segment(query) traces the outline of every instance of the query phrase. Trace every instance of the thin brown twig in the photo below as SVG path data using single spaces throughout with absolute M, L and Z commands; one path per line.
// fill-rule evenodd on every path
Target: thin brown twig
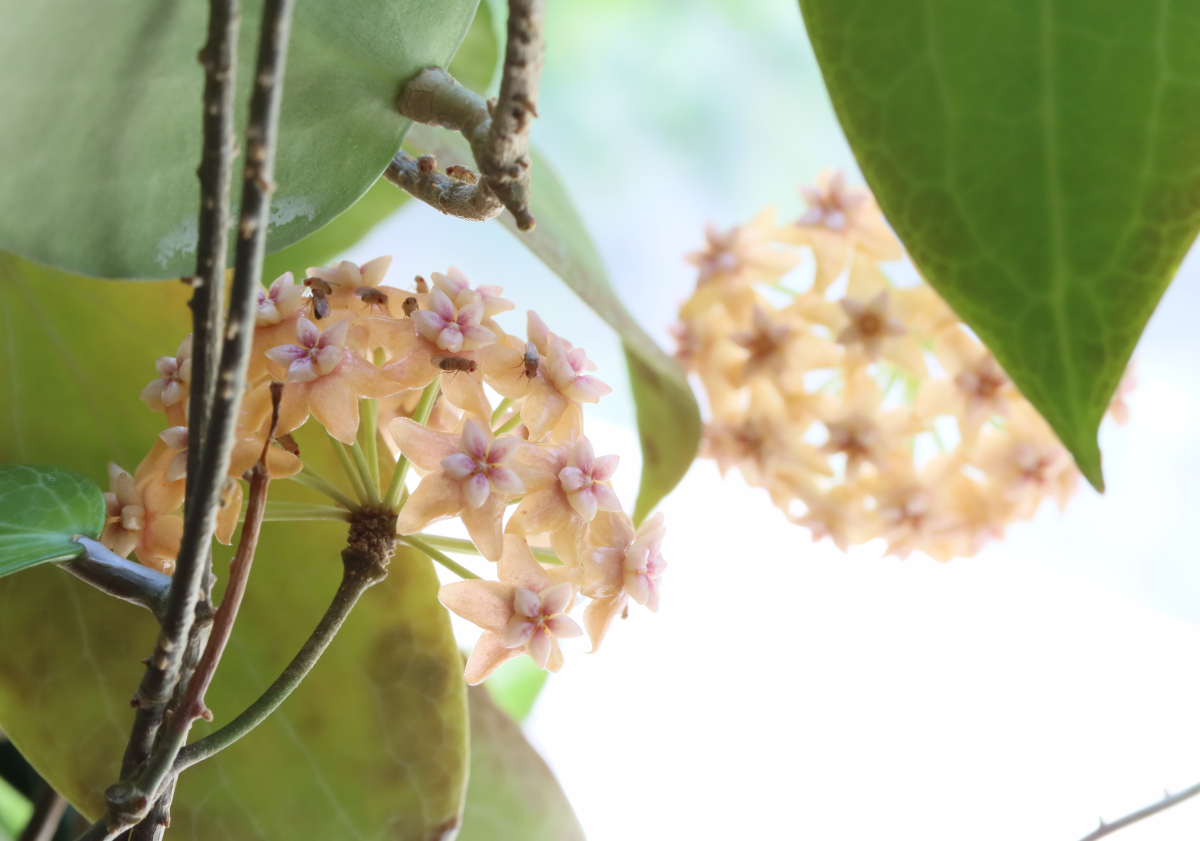
M 193 721 L 198 718 L 212 719 L 205 703 L 205 696 L 230 637 L 245 591 L 261 529 L 270 479 L 266 457 L 278 426 L 280 400 L 283 388 L 283 383 L 273 383 L 271 387 L 273 409 L 270 430 L 259 460 L 247 473 L 249 484 L 249 503 L 237 550 L 231 563 L 228 582 L 221 602 L 215 613 L 211 633 L 201 659 L 180 703 L 170 717 L 168 727 L 182 729 L 184 741 Z
M 1200 794 L 1200 782 L 1171 796 L 1165 792 L 1162 800 L 1141 809 L 1112 822 L 1106 823 L 1102 820 L 1098 828 L 1084 837 L 1081 841 L 1095 841 L 1137 822 L 1161 812 Z
M 213 474 L 205 458 L 213 448 L 206 436 L 214 404 L 216 348 L 220 338 L 220 312 L 228 241 L 229 195 L 233 151 L 232 117 L 239 10 L 238 0 L 210 0 L 209 38 L 200 56 L 206 72 L 203 121 L 204 135 L 202 160 L 198 173 L 201 184 L 196 292 L 193 298 L 193 355 L 189 413 L 194 443 L 189 452 L 184 535 L 165 610 L 160 616 L 161 632 L 133 701 L 138 710 L 122 763 L 122 781 L 136 774 L 152 753 L 165 711 L 180 680 L 183 658 L 199 606 L 202 622 L 206 616 L 200 599 L 207 586 L 211 539 L 215 524 L 219 485 L 225 473 Z
M 274 382 L 271 386 L 272 416 L 268 434 L 258 461 L 243 477 L 249 482 L 248 506 L 237 550 L 231 563 L 228 582 L 220 605 L 213 617 L 212 627 L 203 651 L 189 675 L 186 688 L 164 726 L 164 733 L 176 733 L 181 744 L 185 742 L 193 722 L 198 718 L 212 719 L 205 702 L 205 697 L 231 634 L 245 590 L 263 522 L 270 476 L 266 458 L 278 427 L 280 401 L 284 385 Z M 160 841 L 170 823 L 170 812 L 177 779 L 170 775 L 163 783 L 152 810 L 133 830 L 129 841 Z
M 253 336 L 256 299 L 265 248 L 280 104 L 294 0 L 265 0 L 247 132 L 247 158 L 244 172 L 233 286 L 213 404 L 195 486 L 196 497 L 185 511 L 184 534 L 160 640 L 146 672 L 154 695 L 139 693 L 136 700 L 165 706 L 177 682 L 205 567 L 201 562 L 210 549 L 221 493 L 228 469 Z M 184 740 L 176 729 L 161 735 L 135 778 L 125 778 L 106 792 L 108 811 L 101 828 L 93 827 L 82 838 L 112 838 L 143 820 L 168 776 Z M 172 677 L 168 691 L 162 692 L 165 677 Z
M 544 54 L 543 29 L 546 0 L 509 0 L 506 52 L 501 85 L 497 102 L 492 111 L 492 119 L 485 156 L 476 158 L 484 181 L 513 215 L 520 230 L 531 231 L 536 223 L 528 208 L 530 183 L 529 132 L 532 119 L 537 117 L 536 105 Z

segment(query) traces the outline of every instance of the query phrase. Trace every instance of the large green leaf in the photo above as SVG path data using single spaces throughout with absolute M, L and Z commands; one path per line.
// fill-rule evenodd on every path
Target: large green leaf
M 530 206 L 538 226 L 531 232 L 519 232 L 511 214 L 506 211 L 498 220 L 553 271 L 622 337 L 637 413 L 643 460 L 643 471 L 633 519 L 640 523 L 683 477 L 698 452 L 701 428 L 698 405 L 679 366 L 662 350 L 629 313 L 615 293 L 598 252 L 559 178 L 543 156 L 532 150 L 533 162 Z M 467 143 L 458 134 L 415 125 L 407 142 L 416 150 L 435 154 L 441 166 L 450 163 L 472 165 Z
M 43 562 L 66 560 L 81 555 L 81 547 L 72 541 L 77 535 L 99 536 L 104 526 L 106 513 L 103 494 L 95 483 L 72 471 L 60 467 L 16 464 L 0 464 L 0 577 Z
M 0 145 L 0 246 L 50 265 L 101 277 L 168 278 L 194 273 L 203 72 L 195 57 L 206 37 L 207 3 L 134 0 L 0 0 Z M 279 249 L 320 228 L 352 204 L 376 181 L 399 146 L 408 125 L 393 105 L 401 84 L 427 65 L 447 65 L 468 28 L 478 0 L 358 0 L 307 0 L 296 5 L 283 103 L 269 249 Z M 244 0 L 239 48 L 238 131 L 244 127 L 262 0 Z
M 385 582 L 368 591 L 315 671 L 270 720 L 232 748 L 186 774 L 180 782 L 172 833 L 195 838 L 332 839 L 381 836 L 425 841 L 458 821 L 467 771 L 467 721 L 461 664 L 447 615 L 436 600 L 437 580 L 430 562 L 412 552 L 400 552 Z M 13 397 L 0 419 L 0 460 L 56 458 L 99 480 L 110 457 L 132 469 L 165 422 L 138 401 L 138 391 L 152 376 L 155 356 L 172 352 L 188 328 L 187 290 L 182 284 L 128 284 L 72 278 L 7 257 L 0 261 L 0 291 L 7 303 L 2 324 L 8 356 L 0 367 L 0 393 Z M 156 635 L 150 614 L 97 592 L 57 569 L 40 566 L 0 580 L 0 725 L 44 776 L 89 816 L 102 809 L 102 790 L 115 779 L 132 716 L 128 704 Z M 236 715 L 276 677 L 318 621 L 338 584 L 346 528 L 336 523 L 267 523 L 264 528 L 248 592 L 226 656 L 208 697 L 217 720 L 196 726 L 199 735 Z M 336 462 L 322 431 L 306 429 L 297 436 L 305 459 L 328 476 L 336 475 Z M 317 501 L 305 488 L 284 480 L 271 485 L 271 499 Z M 223 580 L 230 552 L 222 550 L 215 567 Z
M 519 727 L 492 701 L 487 690 L 481 686 L 469 688 L 471 745 L 471 768 L 462 828 L 456 841 L 583 841 L 584 834 L 559 784 L 544 761 L 524 738 Z
M 1010 0 L 1001 4 L 943 0 L 800 0 L 806 24 L 838 116 L 866 177 L 888 218 L 926 277 L 992 350 L 1027 398 L 1044 414 L 1094 486 L 1103 488 L 1096 432 L 1103 413 L 1153 309 L 1200 226 L 1200 55 L 1194 47 L 1200 31 L 1200 3 L 1127 0 Z

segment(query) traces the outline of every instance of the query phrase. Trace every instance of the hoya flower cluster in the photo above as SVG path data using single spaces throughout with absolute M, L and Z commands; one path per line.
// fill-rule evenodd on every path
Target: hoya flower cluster
M 631 600 L 657 611 L 663 570 L 661 514 L 635 530 L 610 485 L 619 458 L 596 455 L 584 432 L 582 406 L 610 393 L 585 354 L 528 311 L 524 337 L 507 333 L 494 318 L 514 307 L 495 286 L 474 287 L 455 267 L 403 290 L 383 283 L 392 258 L 383 257 L 360 266 L 345 261 L 331 268 L 310 268 L 300 283 L 288 272 L 260 292 L 249 375 L 217 538 L 228 543 L 239 518 L 243 491 L 237 479 L 260 456 L 270 427 L 272 382 L 283 382 L 276 439 L 266 452 L 274 479 L 309 472 L 286 436 L 313 418 L 339 447 L 348 446 L 362 468 L 356 476 L 345 461 L 352 485 L 370 486 L 360 505 L 396 513 L 396 535 L 437 541 L 420 531 L 437 521 L 459 517 L 471 538 L 469 550 L 497 563 L 497 580 L 466 580 L 443 587 L 440 598 L 447 608 L 485 629 L 467 664 L 466 680 L 477 684 L 505 661 L 526 652 L 538 666 L 557 671 L 563 661 L 559 640 L 587 634 L 594 650 Z M 142 563 L 170 573 L 180 544 L 188 443 L 186 407 L 193 353 L 190 336 L 173 355 L 158 359 L 157 376 L 140 394 L 151 409 L 165 413 L 164 432 L 132 475 L 113 464 L 105 544 L 124 557 L 133 552 Z M 386 492 L 362 456 L 376 449 L 415 468 L 420 479 L 410 494 L 401 482 Z M 582 597 L 589 600 L 576 621 L 570 614 Z M 355 514 L 343 496 L 348 519 Z
M 729 232 L 708 231 L 706 248 L 688 258 L 700 269 L 696 291 L 680 310 L 678 359 L 703 382 L 711 415 L 703 447 L 723 472 L 736 466 L 749 484 L 766 489 L 774 503 L 818 539 L 828 536 L 841 548 L 882 537 L 889 553 L 904 557 L 917 550 L 940 560 L 975 554 L 986 540 L 1001 536 L 1007 523 L 1031 516 L 1047 496 L 1063 504 L 1078 484 L 1078 473 L 1069 454 L 983 346 L 930 287 L 918 279 L 902 285 L 888 277 L 905 255 L 868 192 L 847 189 L 840 174 L 823 175 L 818 186 L 801 188 L 809 209 L 795 222 L 777 227 L 771 209 Z

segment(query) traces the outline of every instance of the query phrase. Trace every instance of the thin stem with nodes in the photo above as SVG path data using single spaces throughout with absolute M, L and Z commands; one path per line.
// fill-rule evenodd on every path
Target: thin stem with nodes
M 218 355 L 229 225 L 229 196 L 232 173 L 234 87 L 240 6 L 237 0 L 210 0 L 208 39 L 199 57 L 206 73 L 203 112 L 203 151 L 199 171 L 201 202 L 198 219 L 197 270 L 193 300 L 193 356 L 189 406 L 193 445 L 189 447 L 184 536 L 166 604 L 159 616 L 161 630 L 134 699 L 137 711 L 122 763 L 121 780 L 127 780 L 151 754 L 166 707 L 180 681 L 182 665 L 199 608 L 209 613 L 206 597 L 211 541 L 225 470 L 213 474 L 211 461 L 220 461 L 221 443 L 209 436 L 210 423 L 215 410 Z M 227 464 L 229 447 L 225 447 L 224 460 Z
M 110 839 L 138 824 L 152 807 L 182 745 L 181 739 L 156 739 L 165 708 L 175 690 L 201 592 L 232 449 L 251 347 L 267 230 L 282 87 L 294 0 L 265 0 L 246 138 L 246 155 L 232 290 L 215 393 L 194 479 L 194 492 L 185 511 L 184 532 L 160 637 L 134 701 L 140 705 L 127 755 L 126 769 L 137 767 L 137 777 L 124 779 L 106 791 L 107 813 L 81 837 Z M 212 0 L 212 14 L 237 14 L 236 4 Z M 149 757 L 135 765 L 128 762 L 131 752 Z M 227 146 L 219 154 L 232 154 Z M 214 138 L 206 136 L 206 147 Z M 228 27 L 220 35 L 226 39 Z

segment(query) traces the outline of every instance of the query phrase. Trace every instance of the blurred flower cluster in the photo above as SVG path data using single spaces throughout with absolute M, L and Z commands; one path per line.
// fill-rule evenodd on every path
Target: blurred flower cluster
M 410 290 L 384 284 L 392 258 L 383 257 L 360 266 L 345 261 L 329 268 L 310 268 L 300 283 L 288 272 L 260 291 L 249 373 L 216 537 L 228 544 L 242 511 L 242 475 L 262 454 L 272 412 L 270 384 L 283 381 L 276 438 L 265 451 L 272 478 L 296 477 L 340 503 L 349 521 L 362 511 L 396 514 L 396 533 L 436 560 L 448 560 L 433 545 L 447 540 L 420 531 L 441 519 L 460 518 L 471 540 L 447 549 L 497 562 L 497 581 L 470 579 L 445 586 L 439 597 L 448 608 L 485 629 L 467 664 L 466 679 L 476 684 L 507 660 L 526 652 L 538 666 L 555 671 L 563 664 L 558 640 L 588 634 L 594 651 L 631 600 L 657 611 L 663 570 L 661 514 L 636 529 L 610 486 L 619 458 L 596 455 L 584 434 L 582 406 L 609 393 L 583 350 L 550 330 L 533 311 L 527 313 L 525 337 L 508 334 L 494 318 L 514 307 L 495 286 L 474 287 L 458 269 L 416 278 Z M 114 552 L 171 573 L 181 540 L 188 449 L 187 406 L 193 350 L 189 336 L 172 356 L 162 356 L 140 398 L 165 416 L 166 428 L 133 474 L 111 464 L 107 524 L 102 540 Z M 356 503 L 302 461 L 291 434 L 311 418 L 324 427 L 359 498 Z M 583 628 L 568 615 L 581 597 L 590 600 L 582 613 Z M 420 479 L 410 494 L 405 481 L 409 464 Z
M 1030 404 L 1022 398 L 993 357 L 910 266 L 869 192 L 847 189 L 841 174 L 825 173 L 816 187 L 801 188 L 809 209 L 796 221 L 778 227 L 772 209 L 725 233 L 709 228 L 706 247 L 688 258 L 699 270 L 696 290 L 679 312 L 677 359 L 704 384 L 710 415 L 704 442 L 704 455 L 715 460 L 723 474 L 733 466 L 816 539 L 830 537 L 841 549 L 882 537 L 889 553 L 903 558 L 917 550 L 940 560 L 975 554 L 987 540 L 1002 536 L 1007 523 L 1031 517 L 1047 496 L 1063 505 L 1080 482 L 1072 458 Z

